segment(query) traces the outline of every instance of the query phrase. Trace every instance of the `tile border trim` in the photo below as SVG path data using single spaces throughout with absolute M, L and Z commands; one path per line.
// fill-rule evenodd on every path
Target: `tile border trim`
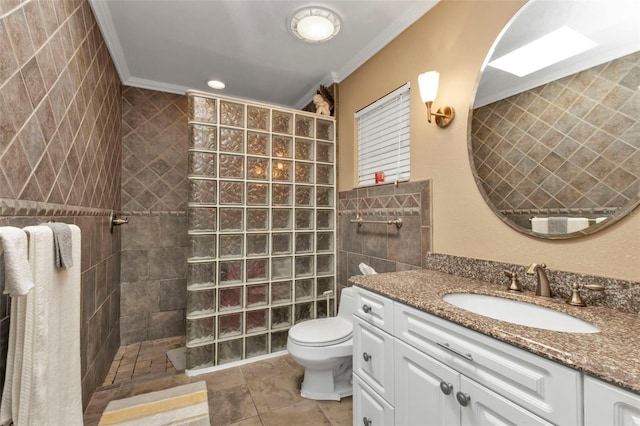
M 60 204 L 34 201 L 0 198 L 0 216 L 108 216 L 115 210 L 98 208 L 78 206 L 72 206 Z

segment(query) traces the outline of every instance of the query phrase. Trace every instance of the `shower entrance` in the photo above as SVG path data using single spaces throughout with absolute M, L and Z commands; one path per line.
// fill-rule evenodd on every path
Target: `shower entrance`
M 336 272 L 335 245 L 335 121 L 331 117 L 190 91 L 188 91 L 190 140 L 188 177 L 190 186 L 188 225 L 189 232 L 187 326 L 187 370 L 196 370 L 280 351 L 286 349 L 288 328 L 301 321 L 335 315 Z

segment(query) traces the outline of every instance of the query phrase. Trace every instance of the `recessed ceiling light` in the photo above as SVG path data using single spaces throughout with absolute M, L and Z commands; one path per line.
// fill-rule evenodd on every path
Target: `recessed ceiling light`
M 517 49 L 495 60 L 489 62 L 489 66 L 502 70 L 520 77 L 524 76 L 549 66 L 576 55 L 597 46 L 597 44 L 583 35 L 568 27 L 564 26 Z
M 207 85 L 211 88 L 221 90 L 219 89 L 224 89 L 226 86 L 222 81 L 216 80 L 209 80 L 208 82 L 207 80 Z
M 325 42 L 336 36 L 340 30 L 341 26 L 340 18 L 333 12 L 325 8 L 311 6 L 295 11 L 290 18 L 290 31 L 298 38 L 309 43 L 320 43 Z

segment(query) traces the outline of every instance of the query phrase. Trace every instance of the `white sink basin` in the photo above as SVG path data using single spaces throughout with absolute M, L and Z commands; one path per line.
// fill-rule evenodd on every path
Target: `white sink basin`
M 463 309 L 477 314 L 519 325 L 549 330 L 576 333 L 597 333 L 601 330 L 593 324 L 559 311 L 541 306 L 519 301 L 492 296 L 476 294 L 456 293 L 445 295 L 443 298 L 446 302 Z

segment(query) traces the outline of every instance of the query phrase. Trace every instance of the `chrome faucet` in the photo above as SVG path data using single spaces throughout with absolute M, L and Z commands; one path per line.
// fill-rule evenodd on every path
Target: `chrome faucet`
M 551 297 L 551 291 L 549 282 L 548 278 L 546 274 L 546 264 L 541 264 L 533 263 L 526 272 L 527 275 L 532 275 L 536 274 L 537 279 L 536 294 L 537 296 L 546 297 Z

